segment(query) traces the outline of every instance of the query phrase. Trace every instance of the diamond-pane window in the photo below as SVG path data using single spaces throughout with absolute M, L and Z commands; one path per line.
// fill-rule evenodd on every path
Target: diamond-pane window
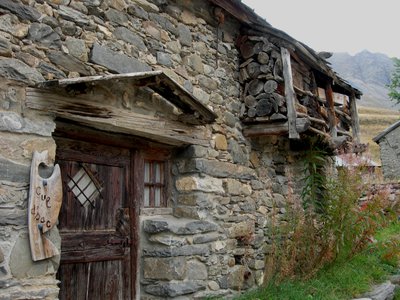
M 89 204 L 93 207 L 95 207 L 95 202 L 101 195 L 102 186 L 101 185 L 92 172 L 89 167 L 82 163 L 82 166 L 78 172 L 77 172 L 73 178 L 69 176 L 70 180 L 68 183 L 68 186 L 75 197 L 80 203 L 83 206 L 88 206 Z

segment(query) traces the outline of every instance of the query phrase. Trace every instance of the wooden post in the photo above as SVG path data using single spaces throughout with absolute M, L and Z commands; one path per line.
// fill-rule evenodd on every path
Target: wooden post
M 328 82 L 326 86 L 325 92 L 328 106 L 328 117 L 330 132 L 331 137 L 337 137 L 336 118 L 334 106 L 333 90 L 330 82 Z
M 341 96 L 343 97 L 343 107 L 342 111 L 347 114 L 348 114 L 349 110 L 349 104 L 347 98 L 351 98 L 349 97 L 348 97 L 345 95 Z
M 272 135 L 284 135 L 288 134 L 288 122 L 278 122 L 280 123 L 258 124 L 245 126 L 243 130 L 243 134 L 247 137 L 267 136 Z M 311 122 L 309 118 L 298 118 L 296 121 L 296 132 L 300 133 L 304 132 L 310 128 Z
M 293 85 L 292 72 L 291 66 L 290 55 L 289 51 L 285 48 L 281 46 L 281 54 L 283 66 L 283 73 L 285 88 L 285 95 L 287 106 L 287 112 L 289 131 L 289 139 L 300 139 L 300 136 L 296 129 L 296 118 L 297 118 L 295 106 L 296 98 Z
M 355 95 L 353 90 L 349 98 L 350 111 L 351 119 L 351 124 L 353 137 L 353 141 L 358 144 L 360 143 L 360 131 L 359 120 L 356 103 L 356 100 Z

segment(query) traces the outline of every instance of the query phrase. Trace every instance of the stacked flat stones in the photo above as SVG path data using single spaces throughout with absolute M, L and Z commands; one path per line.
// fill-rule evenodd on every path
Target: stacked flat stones
M 258 119 L 262 118 L 275 119 L 285 119 L 286 111 L 285 99 L 283 95 L 282 62 L 279 47 L 266 38 L 262 37 L 251 36 L 243 38 L 239 46 L 240 52 L 243 62 L 240 66 L 240 82 L 245 86 L 242 96 L 243 104 L 241 114 L 242 119 Z

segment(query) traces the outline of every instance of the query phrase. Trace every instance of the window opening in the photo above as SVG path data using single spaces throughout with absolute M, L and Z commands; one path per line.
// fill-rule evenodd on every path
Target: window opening
M 91 205 L 94 209 L 96 200 L 101 196 L 102 186 L 97 179 L 95 175 L 90 169 L 90 167 L 86 164 L 81 164 L 81 167 L 77 173 L 72 178 L 69 174 L 67 175 L 70 180 L 67 184 L 70 190 L 74 195 L 77 200 L 79 201 L 82 206 L 86 206 Z
M 166 207 L 165 186 L 165 163 L 160 161 L 145 160 L 144 165 L 144 207 Z

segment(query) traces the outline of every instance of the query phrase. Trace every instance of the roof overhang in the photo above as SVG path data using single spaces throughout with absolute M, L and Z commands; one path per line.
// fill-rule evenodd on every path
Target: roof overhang
M 162 71 L 149 71 L 147 72 L 140 72 L 121 74 L 111 74 L 73 78 L 53 80 L 38 83 L 35 87 L 43 89 L 48 89 L 75 88 L 82 89 L 82 86 L 88 85 L 107 84 L 111 84 L 114 82 L 123 82 L 138 87 L 148 87 L 181 110 L 184 116 L 184 122 L 192 124 L 204 124 L 213 122 L 218 116 L 212 110 L 202 103 L 183 87 L 173 79 L 167 75 Z
M 353 92 L 356 99 L 360 99 L 362 92 L 359 90 L 353 87 L 347 82 L 336 74 L 330 67 L 325 59 L 319 56 L 318 53 L 306 45 L 298 41 L 283 31 L 273 27 L 264 19 L 255 13 L 253 9 L 243 3 L 239 0 L 209 0 L 214 4 L 222 8 L 243 24 L 247 26 L 254 35 L 259 34 L 269 34 L 281 39 L 290 45 L 284 46 L 287 48 L 293 52 L 293 51 L 306 63 L 311 67 L 332 80 L 332 87 L 335 92 L 338 92 L 350 96 Z
M 375 137 L 374 136 L 373 141 L 379 144 L 381 139 L 394 130 L 399 127 L 400 127 L 400 121 L 398 121 L 396 122 L 387 128 Z

